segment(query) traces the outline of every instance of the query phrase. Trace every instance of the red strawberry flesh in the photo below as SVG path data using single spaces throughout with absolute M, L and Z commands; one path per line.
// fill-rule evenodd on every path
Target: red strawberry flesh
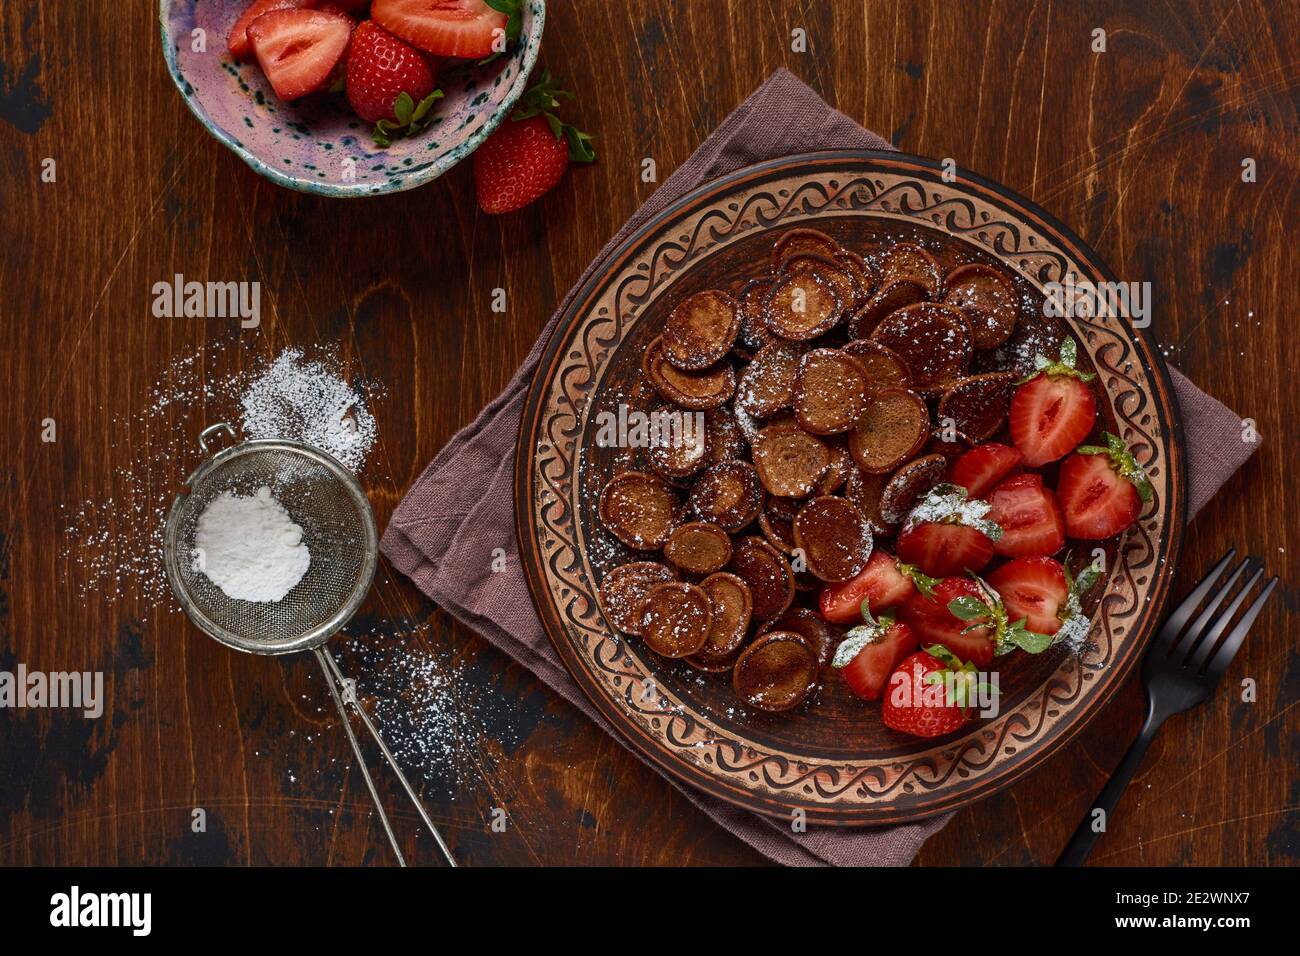
M 1036 633 L 1052 635 L 1058 631 L 1062 622 L 1058 616 L 1068 597 L 1066 578 L 1063 566 L 1051 557 L 1023 557 L 1007 562 L 989 576 L 988 583 L 1002 598 L 1009 620 L 1013 622 L 1025 617 L 1027 629 Z
M 1010 404 L 1009 426 L 1012 437 L 1027 466 L 1037 467 L 1059 459 L 1074 450 L 1089 434 L 1096 420 L 1096 398 L 1087 384 L 1073 376 L 1041 373 L 1017 389 Z
M 307 9 L 282 9 L 263 14 L 249 26 L 248 33 L 259 63 L 279 98 L 286 101 L 294 100 L 319 89 L 327 83 L 346 51 L 353 25 L 349 17 Z
M 988 517 L 1002 528 L 1004 534 L 992 544 L 996 554 L 1011 557 L 1053 554 L 1063 546 L 1065 541 L 1065 526 L 1059 505 L 1051 490 L 1044 486 L 1042 477 L 1034 473 L 1025 473 L 1007 478 L 994 488 L 987 499 L 991 507 Z
M 493 45 L 503 37 L 507 21 L 507 16 L 494 10 L 481 0 L 374 0 L 371 6 L 371 17 L 384 29 L 421 49 L 439 56 L 475 59 L 485 58 L 496 52 Z

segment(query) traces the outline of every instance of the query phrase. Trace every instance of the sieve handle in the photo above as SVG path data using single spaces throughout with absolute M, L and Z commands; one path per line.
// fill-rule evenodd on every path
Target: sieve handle
M 449 847 L 412 786 L 366 711 L 357 700 L 341 669 L 331 654 L 322 646 L 314 650 L 322 668 L 345 730 L 390 843 L 401 865 L 406 864 L 368 769 L 358 741 L 352 729 L 349 715 L 344 702 L 351 703 L 436 842 L 442 855 L 452 868 L 458 865 Z
M 209 446 L 208 441 L 209 437 L 218 432 L 223 430 L 227 432 L 231 438 L 237 437 L 235 430 L 232 425 L 226 422 L 219 422 L 205 428 L 201 432 L 198 439 L 198 444 L 205 455 L 209 453 Z

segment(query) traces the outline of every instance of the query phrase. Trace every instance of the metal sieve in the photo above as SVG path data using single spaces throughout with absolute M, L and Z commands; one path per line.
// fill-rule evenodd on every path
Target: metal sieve
M 353 731 L 345 704 L 351 704 L 375 741 L 449 863 L 456 866 L 453 855 L 367 713 L 356 698 L 353 681 L 348 680 L 323 644 L 349 621 L 368 593 L 378 561 L 378 537 L 373 513 L 364 492 L 352 473 L 330 455 L 304 443 L 275 439 L 241 441 L 211 455 L 209 441 L 220 431 L 236 438 L 234 427 L 224 421 L 204 429 L 197 442 L 206 459 L 185 481 L 186 490 L 175 498 L 167 519 L 164 542 L 165 567 L 171 587 L 190 619 L 205 633 L 233 649 L 261 655 L 279 655 L 311 650 L 316 656 L 390 843 L 401 865 L 406 864 Z M 216 496 L 228 491 L 247 497 L 266 485 L 302 530 L 302 539 L 310 553 L 310 566 L 302 579 L 280 602 L 253 602 L 230 598 L 202 573 L 194 543 L 199 517 Z

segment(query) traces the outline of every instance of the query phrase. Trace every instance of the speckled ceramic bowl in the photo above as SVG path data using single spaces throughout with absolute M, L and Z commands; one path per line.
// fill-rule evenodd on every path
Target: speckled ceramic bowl
M 545 16 L 545 0 L 527 0 L 520 40 L 513 52 L 485 66 L 464 62 L 439 74 L 439 85 L 446 96 L 436 102 L 431 125 L 413 137 L 394 140 L 389 148 L 376 147 L 370 134 L 371 126 L 352 114 L 342 96 L 313 96 L 289 105 L 278 101 L 256 63 L 234 63 L 225 46 L 230 27 L 250 0 L 161 0 L 160 13 L 163 49 L 170 73 L 193 113 L 212 134 L 263 175 L 282 186 L 326 196 L 355 197 L 406 190 L 433 180 L 470 154 L 507 115 L 525 88 L 538 54 Z M 195 52 L 195 30 L 203 30 L 206 52 Z

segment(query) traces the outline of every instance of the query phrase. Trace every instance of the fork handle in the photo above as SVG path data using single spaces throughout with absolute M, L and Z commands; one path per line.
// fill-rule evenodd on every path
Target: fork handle
M 1057 861 L 1056 866 L 1082 866 L 1102 833 L 1093 829 L 1093 815 L 1097 809 L 1102 810 L 1108 826 L 1113 812 L 1127 786 L 1137 770 L 1166 715 L 1157 714 L 1148 697 L 1148 712 L 1146 720 L 1138 736 L 1127 752 L 1092 806 L 1085 815 Z

